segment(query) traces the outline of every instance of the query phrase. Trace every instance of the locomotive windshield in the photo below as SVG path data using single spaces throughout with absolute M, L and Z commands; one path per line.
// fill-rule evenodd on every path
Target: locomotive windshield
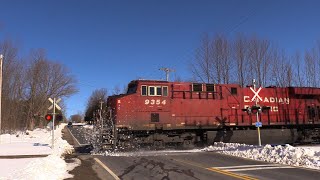
M 130 83 L 128 86 L 127 94 L 137 93 L 136 92 L 137 88 L 137 84 L 135 83 Z

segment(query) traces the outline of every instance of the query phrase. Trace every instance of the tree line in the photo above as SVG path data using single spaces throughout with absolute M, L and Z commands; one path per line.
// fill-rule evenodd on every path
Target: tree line
M 191 67 L 190 69 L 193 77 L 193 81 L 207 83 L 216 83 L 220 84 L 231 83 L 235 83 L 244 86 L 252 84 L 252 79 L 256 79 L 258 85 L 265 87 L 266 86 L 276 86 L 280 87 L 297 86 L 319 87 L 320 81 L 319 77 L 320 73 L 320 45 L 319 41 L 312 49 L 305 50 L 304 52 L 297 52 L 293 55 L 289 55 L 283 50 L 272 44 L 269 40 L 259 38 L 254 36 L 248 37 L 241 34 L 237 35 L 234 39 L 228 38 L 221 34 L 217 34 L 211 37 L 206 33 L 202 38 L 195 52 L 195 58 L 191 62 Z
M 47 56 L 45 50 L 41 49 L 33 50 L 25 57 L 19 57 L 19 50 L 16 45 L 9 40 L 0 41 L 0 52 L 3 56 L 2 93 L 2 132 L 10 130 L 24 130 L 28 129 L 32 130 L 36 127 L 43 127 L 47 123 L 44 118 L 44 115 L 49 112 L 47 108 L 52 104 L 48 101 L 48 97 L 65 98 L 77 92 L 76 84 L 76 80 L 65 66 L 60 63 L 50 60 Z M 65 105 L 61 102 L 58 104 L 64 109 Z

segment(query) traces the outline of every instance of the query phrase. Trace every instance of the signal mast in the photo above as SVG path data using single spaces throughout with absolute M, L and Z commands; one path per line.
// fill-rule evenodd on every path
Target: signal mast
M 175 72 L 175 70 L 174 69 L 166 68 L 162 68 L 158 69 L 161 70 L 165 71 L 166 75 L 166 81 L 169 81 L 169 73 L 171 72 Z

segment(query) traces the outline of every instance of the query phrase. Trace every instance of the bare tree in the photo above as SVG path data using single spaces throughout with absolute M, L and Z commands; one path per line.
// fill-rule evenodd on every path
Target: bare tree
M 195 62 L 193 63 L 191 63 L 191 71 L 195 80 L 197 81 L 209 83 L 214 83 L 214 80 L 212 72 L 213 68 L 213 66 L 212 57 L 210 52 L 211 50 L 210 39 L 208 34 L 205 34 L 202 39 L 200 47 L 196 49 Z
M 23 106 L 22 101 L 22 97 L 24 85 L 23 77 L 24 69 L 23 63 L 19 61 L 17 56 L 18 52 L 18 48 L 9 40 L 5 40 L 4 42 L 0 44 L 0 52 L 4 55 L 3 74 L 3 81 L 2 92 L 5 96 L 2 97 L 2 101 L 3 105 L 2 107 L 7 107 L 3 108 L 2 115 L 3 128 L 8 129 L 17 129 L 21 128 L 19 120 L 25 120 L 22 117 L 22 110 Z
M 293 69 L 294 77 L 297 77 L 294 80 L 295 84 L 300 87 L 305 86 L 305 72 L 303 68 L 303 64 L 301 64 L 302 61 L 301 56 L 299 52 L 296 52 L 293 58 L 292 57 L 293 61 L 292 63 L 293 65 Z
M 75 114 L 70 116 L 70 120 L 75 123 L 81 123 L 83 119 L 83 116 L 82 118 L 81 114 Z
M 211 52 L 213 60 L 213 67 L 215 82 L 218 83 L 222 83 L 222 68 L 223 70 L 222 61 L 222 43 L 223 43 L 221 38 L 218 36 L 214 39 L 213 40 L 211 46 Z
M 279 51 L 274 50 L 273 53 L 270 63 L 271 65 L 272 76 L 273 78 L 271 82 L 276 83 L 274 84 L 280 87 L 287 87 L 293 85 L 293 73 L 292 66 L 289 60 L 289 59 L 284 51 L 279 52 Z
M 234 56 L 236 67 L 236 71 L 235 69 L 238 79 L 238 83 L 242 86 L 244 86 L 251 83 L 248 79 L 248 42 L 246 38 L 242 35 L 238 35 L 237 39 L 235 40 L 234 47 Z
M 102 88 L 103 89 L 98 89 L 94 91 L 93 92 L 89 98 L 88 102 L 87 103 L 85 114 L 86 118 L 84 119 L 89 120 L 87 119 L 93 120 L 98 109 L 100 109 L 100 103 L 101 101 L 104 105 L 103 108 L 104 112 L 106 109 L 106 105 L 108 96 L 107 94 L 107 90 Z
M 120 87 L 117 85 L 113 88 L 113 95 L 117 95 L 121 93 Z
M 249 52 L 250 50 L 249 59 L 249 66 L 251 66 L 249 70 L 251 72 L 250 79 L 257 79 L 258 85 L 263 86 L 267 85 L 267 80 L 270 79 L 267 74 L 270 74 L 270 51 L 270 42 L 267 40 L 260 40 L 255 37 L 250 40 L 249 45 Z
M 306 74 L 307 80 L 306 78 L 307 84 L 307 86 L 316 87 L 317 87 L 317 78 L 316 80 L 317 74 L 317 65 L 316 67 L 317 61 L 317 55 L 315 50 L 314 48 L 310 51 L 306 51 L 305 54 L 305 62 Z
M 27 85 L 26 93 L 27 121 L 27 125 L 29 129 L 33 129 L 36 126 L 42 125 L 43 121 L 38 117 L 34 115 L 44 114 L 49 104 L 48 99 L 50 97 L 54 97 L 59 98 L 67 97 L 77 92 L 75 85 L 76 81 L 70 74 L 66 68 L 60 64 L 49 61 L 46 57 L 45 50 L 37 50 L 32 52 L 30 66 L 27 71 L 26 79 Z
M 215 78 L 217 83 L 229 83 L 230 79 L 231 62 L 230 53 L 230 47 L 228 41 L 225 36 L 221 35 L 217 35 L 213 40 L 211 45 L 212 51 L 211 50 L 213 61 L 214 72 L 214 76 Z

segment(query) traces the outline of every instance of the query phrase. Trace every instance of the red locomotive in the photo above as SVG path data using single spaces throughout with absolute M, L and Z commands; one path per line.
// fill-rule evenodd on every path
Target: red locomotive
M 236 84 L 210 84 L 183 82 L 174 82 L 151 80 L 134 80 L 129 83 L 127 93 L 122 95 L 110 96 L 108 99 L 108 105 L 112 112 L 111 118 L 115 126 L 113 133 L 115 141 L 108 141 L 125 146 L 129 146 L 133 144 L 151 144 L 161 147 L 168 144 L 181 144 L 187 147 L 192 146 L 196 143 L 206 143 L 210 144 L 215 141 L 234 142 L 253 144 L 258 144 L 258 135 L 255 127 L 262 125 L 261 130 L 261 136 L 262 144 L 272 143 L 270 144 L 305 142 L 316 142 L 320 139 L 318 131 L 320 124 L 320 88 L 296 87 L 288 87 L 284 88 L 274 87 L 268 87 L 256 89 L 251 87 L 242 87 Z M 257 124 L 258 120 L 261 124 Z

